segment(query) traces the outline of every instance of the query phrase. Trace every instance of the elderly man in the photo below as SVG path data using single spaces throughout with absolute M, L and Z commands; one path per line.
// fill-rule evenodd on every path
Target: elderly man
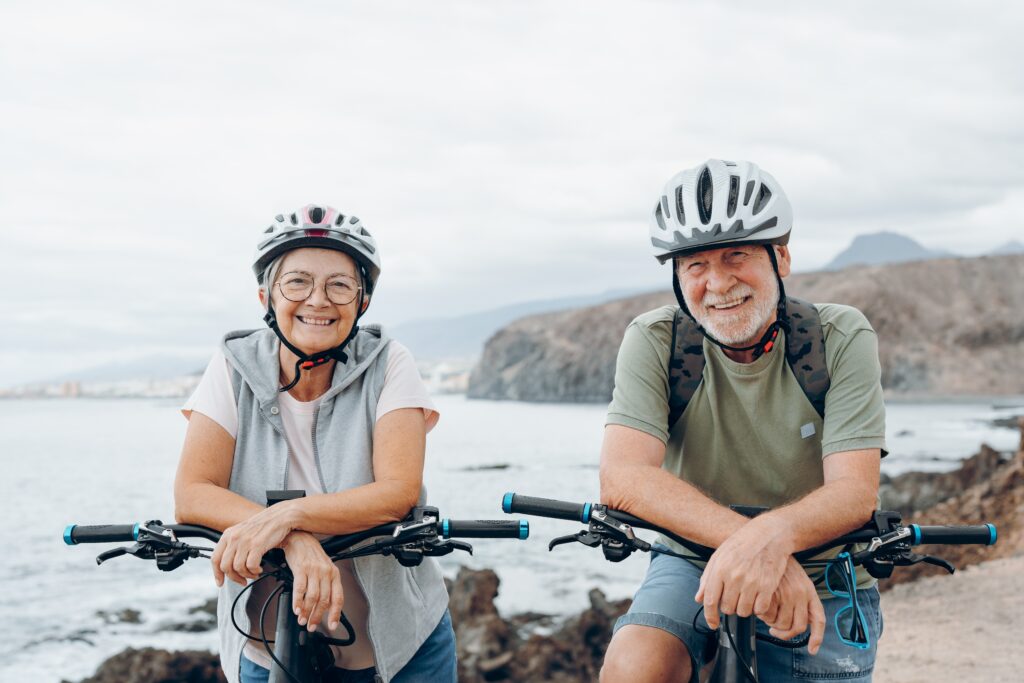
M 713 651 L 721 614 L 759 617 L 758 633 L 789 640 L 811 629 L 807 646 L 787 650 L 759 639 L 757 653 L 761 681 L 870 680 L 881 623 L 875 580 L 862 571 L 857 577 L 860 615 L 837 612 L 850 602 L 830 596 L 819 568 L 804 568 L 791 556 L 856 528 L 868 520 L 877 504 L 880 456 L 884 455 L 884 412 L 875 332 L 859 310 L 834 304 L 811 304 L 786 297 L 782 281 L 790 272 L 792 209 L 778 182 L 752 163 L 710 160 L 670 179 L 651 218 L 651 240 L 659 260 L 673 262 L 673 287 L 679 304 L 644 313 L 628 326 L 618 355 L 613 398 L 607 416 L 601 463 L 601 501 L 717 550 L 706 564 L 656 552 L 628 613 L 619 620 L 601 672 L 601 681 L 694 681 Z M 732 510 L 731 505 L 762 506 L 771 510 L 750 519 Z M 658 548 L 680 555 L 692 555 L 670 539 L 660 538 Z

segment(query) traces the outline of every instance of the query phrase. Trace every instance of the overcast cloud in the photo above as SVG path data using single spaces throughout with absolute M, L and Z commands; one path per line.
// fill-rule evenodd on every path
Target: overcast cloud
M 668 273 L 648 255 L 647 216 L 668 176 L 711 156 L 754 160 L 780 180 L 795 207 L 794 261 L 800 271 L 822 266 L 857 234 L 889 228 L 911 236 L 929 247 L 976 255 L 1020 236 L 1024 202 L 1024 50 L 1021 46 L 1024 8 L 1017 3 L 869 3 L 557 2 L 49 3 L 7 1 L 0 10 L 0 221 L 6 285 L 0 289 L 0 386 L 51 376 L 122 354 L 188 349 L 205 353 L 226 329 L 261 325 L 249 260 L 258 235 L 277 213 L 318 201 L 360 216 L 381 242 L 385 271 L 369 319 L 391 324 L 421 317 L 444 317 L 525 300 L 667 284 Z

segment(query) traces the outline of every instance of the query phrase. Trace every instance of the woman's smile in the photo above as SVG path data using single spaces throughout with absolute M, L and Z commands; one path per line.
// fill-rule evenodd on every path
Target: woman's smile
M 331 318 L 311 316 L 299 316 L 295 316 L 298 321 L 306 325 L 316 327 L 327 327 L 337 322 L 338 318 Z

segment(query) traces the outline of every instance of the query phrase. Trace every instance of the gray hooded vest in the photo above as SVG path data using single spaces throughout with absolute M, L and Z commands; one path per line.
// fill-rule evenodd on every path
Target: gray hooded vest
M 261 505 L 266 505 L 266 490 L 288 489 L 290 451 L 278 405 L 280 342 L 270 329 L 230 332 L 221 345 L 230 366 L 238 413 L 238 428 L 229 489 Z M 372 482 L 373 429 L 376 418 L 376 407 L 384 382 L 389 340 L 377 325 L 363 326 L 348 346 L 349 362 L 336 365 L 331 386 L 322 398 L 313 422 L 313 450 L 320 481 L 327 493 L 338 492 Z M 390 557 L 373 556 L 354 559 L 354 573 L 367 598 L 369 609 L 367 629 L 372 643 L 378 674 L 388 682 L 410 659 L 435 628 L 447 608 L 448 598 L 439 566 L 429 557 L 418 567 L 406 568 Z M 218 613 L 222 666 L 230 682 L 237 683 L 240 657 L 246 638 L 231 626 L 230 608 L 243 587 L 227 579 L 219 592 Z M 250 622 L 241 600 L 234 616 L 240 628 L 249 633 Z M 425 503 L 426 491 L 421 489 L 420 504 Z

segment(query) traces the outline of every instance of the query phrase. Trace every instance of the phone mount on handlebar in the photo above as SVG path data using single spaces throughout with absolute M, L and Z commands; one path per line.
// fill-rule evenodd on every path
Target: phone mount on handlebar
M 98 565 L 108 560 L 128 554 L 143 560 L 155 560 L 158 568 L 163 571 L 171 571 L 178 568 L 188 559 L 198 557 L 209 557 L 207 553 L 213 550 L 209 548 L 194 547 L 179 541 L 172 530 L 164 527 L 160 520 L 152 520 L 138 525 L 135 532 L 136 543 L 131 546 L 119 547 L 104 552 L 97 556 L 96 561 Z
M 591 508 L 588 530 L 569 535 L 555 538 L 549 544 L 549 551 L 560 545 L 575 542 L 591 547 L 600 546 L 606 559 L 613 562 L 620 562 L 637 550 L 649 551 L 651 547 L 649 543 L 637 537 L 630 525 L 609 515 L 607 505 L 594 504 Z

